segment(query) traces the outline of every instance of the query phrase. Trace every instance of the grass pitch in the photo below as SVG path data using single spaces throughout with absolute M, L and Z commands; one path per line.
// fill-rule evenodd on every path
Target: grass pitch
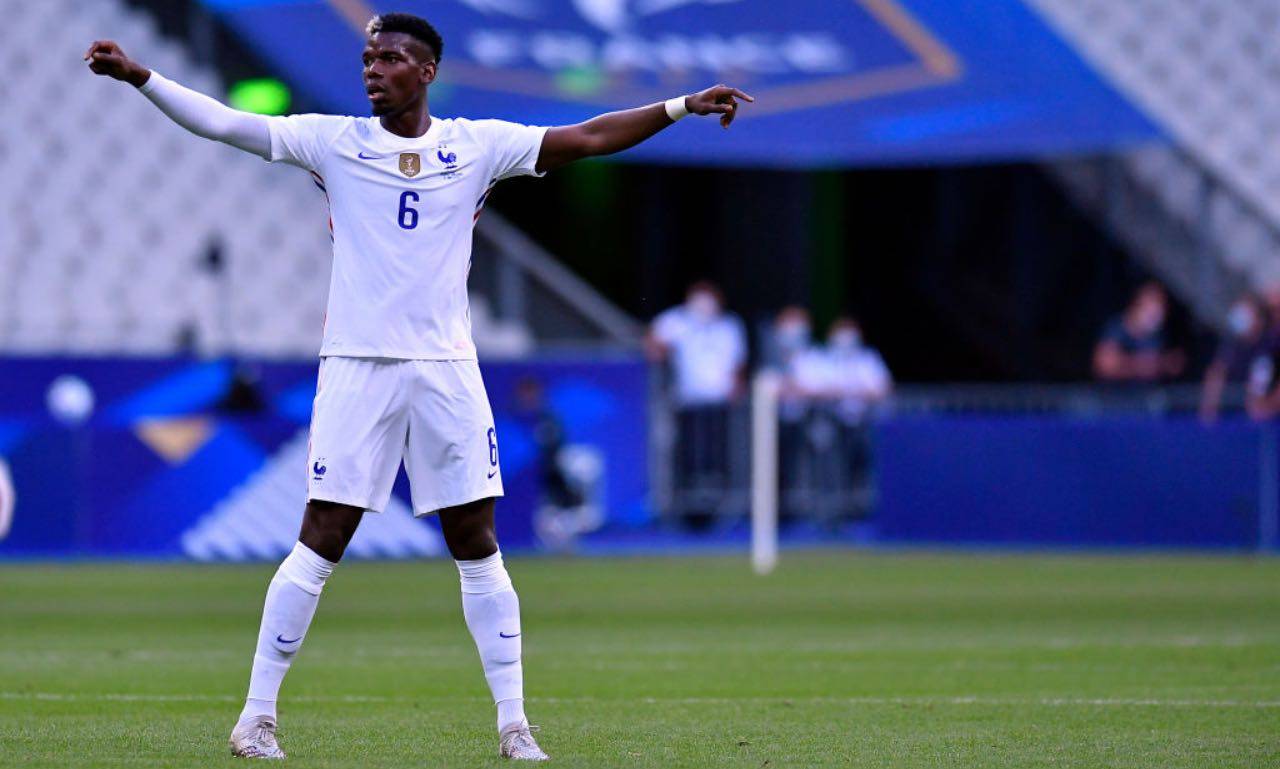
M 779 573 L 763 580 L 749 574 L 744 558 L 555 560 L 514 558 L 509 565 L 523 601 L 528 709 L 556 766 L 572 767 L 1280 767 L 1280 561 L 1176 557 L 956 556 L 843 552 L 785 555 Z M 0 767 L 159 767 L 236 766 L 224 744 L 243 697 L 262 599 L 273 566 L 66 565 L 0 566 Z M 475 652 L 461 619 L 456 573 L 450 562 L 342 565 L 328 585 L 304 649 L 284 686 L 280 737 L 294 767 L 499 766 L 492 712 Z

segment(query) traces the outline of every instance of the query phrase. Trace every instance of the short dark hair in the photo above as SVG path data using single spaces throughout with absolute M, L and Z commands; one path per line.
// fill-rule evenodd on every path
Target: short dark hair
M 406 34 L 418 40 L 430 48 L 437 63 L 443 56 L 443 39 L 437 30 L 426 20 L 413 14 L 403 13 L 386 13 L 372 17 L 365 30 L 369 36 L 384 32 L 397 32 Z

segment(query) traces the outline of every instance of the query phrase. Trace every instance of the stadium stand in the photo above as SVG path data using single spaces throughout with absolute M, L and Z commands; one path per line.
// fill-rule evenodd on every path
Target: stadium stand
M 194 61 L 181 43 L 162 36 L 151 16 L 118 0 L 0 0 L 0 11 L 6 19 L 4 61 L 9 75 L 0 85 L 7 118 L 0 125 L 0 156 L 8 171 L 0 192 L 0 212 L 11 225 L 0 229 L 0 352 L 153 355 L 183 353 L 286 357 L 314 355 L 319 345 L 329 277 L 330 243 L 324 199 L 303 171 L 275 167 L 226 146 L 194 138 L 159 115 L 150 103 L 120 85 L 87 75 L 81 55 L 93 39 L 117 38 L 130 54 L 171 78 L 221 99 L 225 91 L 216 73 Z M 494 287 L 496 301 L 476 301 L 472 324 L 482 355 L 522 355 L 535 341 L 600 331 L 614 342 L 636 334 L 631 323 L 578 280 L 545 264 L 552 260 L 498 222 L 477 248 L 478 285 Z M 491 263 L 513 248 L 521 251 L 518 265 L 505 270 Z M 511 310 L 512 298 L 534 297 L 516 305 L 541 316 L 535 325 Z M 573 307 L 592 320 L 569 319 Z
M 161 354 L 194 344 L 201 353 L 231 348 L 254 354 L 283 355 L 313 352 L 318 345 L 326 290 L 328 237 L 323 204 L 302 173 L 279 172 L 257 159 L 215 143 L 196 140 L 161 117 L 146 100 L 84 73 L 81 57 L 90 40 L 113 36 L 147 64 L 208 94 L 223 95 L 215 76 L 195 65 L 179 46 L 162 38 L 149 17 L 112 0 L 4 3 L 9 77 L 0 87 L 13 112 L 0 131 L 0 148 L 13 176 L 2 203 L 8 221 L 24 223 L 1 234 L 7 295 L 0 303 L 0 347 L 8 351 Z M 213 248 L 221 252 L 221 274 L 207 257 Z
M 1128 242 L 1160 265 L 1167 280 L 1205 314 L 1221 316 L 1234 291 L 1232 275 L 1261 288 L 1280 282 L 1280 158 L 1271 150 L 1272 128 L 1280 111 L 1280 64 L 1270 43 L 1280 26 L 1280 4 L 1266 0 L 1189 0 L 1177 3 L 1147 0 L 1116 3 L 1105 0 L 1029 0 L 1088 59 L 1169 131 L 1178 146 L 1143 148 L 1124 157 L 1116 171 L 1124 175 L 1131 192 L 1140 191 L 1164 209 L 1168 223 L 1183 231 L 1182 248 L 1166 236 L 1168 230 L 1129 204 L 1126 216 L 1109 217 Z M 1062 171 L 1087 198 L 1107 194 L 1079 168 L 1067 166 Z

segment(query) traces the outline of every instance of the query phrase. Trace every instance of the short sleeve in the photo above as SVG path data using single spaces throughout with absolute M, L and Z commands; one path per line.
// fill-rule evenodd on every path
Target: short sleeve
M 498 120 L 481 120 L 474 123 L 484 148 L 492 163 L 491 175 L 494 181 L 524 175 L 542 176 L 536 170 L 544 135 L 548 129 L 544 127 L 529 126 Z
M 664 344 L 671 345 L 680 337 L 683 324 L 679 306 L 667 310 L 656 316 L 652 324 L 653 335 Z
M 282 161 L 312 171 L 318 170 L 331 145 L 348 126 L 352 119 L 347 117 L 311 114 L 304 114 L 284 117 L 272 117 L 268 119 L 270 139 L 270 162 Z
M 868 350 L 868 359 L 870 376 L 874 389 L 879 390 L 886 390 L 892 386 L 892 376 L 882 356 L 876 351 L 872 350 Z

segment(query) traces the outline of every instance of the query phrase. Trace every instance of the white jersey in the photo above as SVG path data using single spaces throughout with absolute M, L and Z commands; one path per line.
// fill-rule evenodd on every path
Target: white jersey
M 286 162 L 309 170 L 329 200 L 333 247 L 333 263 L 321 356 L 369 357 L 426 360 L 475 360 L 476 352 L 471 333 L 466 284 L 470 266 L 474 223 L 492 186 L 503 178 L 534 174 L 545 129 L 500 121 L 434 118 L 422 137 L 406 138 L 388 132 L 377 117 L 299 115 L 269 119 L 270 160 Z

